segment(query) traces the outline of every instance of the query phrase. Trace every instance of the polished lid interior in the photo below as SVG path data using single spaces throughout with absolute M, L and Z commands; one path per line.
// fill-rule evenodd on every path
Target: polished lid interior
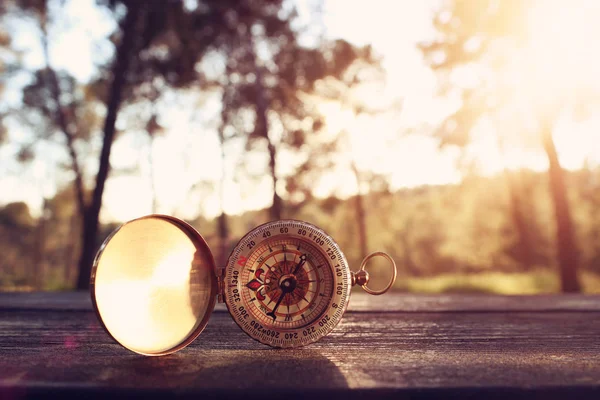
M 188 345 L 203 330 L 214 307 L 217 289 L 214 260 L 206 242 L 191 226 L 175 218 L 161 215 L 153 215 L 128 222 L 115 231 L 104 243 L 96 258 L 91 279 L 93 301 L 99 318 L 110 335 L 123 346 L 135 352 L 148 355 L 160 355 L 172 353 Z

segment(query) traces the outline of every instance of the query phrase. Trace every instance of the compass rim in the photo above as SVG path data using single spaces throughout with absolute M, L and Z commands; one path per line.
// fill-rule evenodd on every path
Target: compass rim
M 282 219 L 267 222 L 257 226 L 246 233 L 235 245 L 229 255 L 225 267 L 223 279 L 226 283 L 230 278 L 229 273 L 236 267 L 230 268 L 230 265 L 240 256 L 236 252 L 248 238 L 257 234 L 267 226 L 275 226 L 279 224 L 295 223 L 304 226 L 309 227 L 322 235 L 327 239 L 327 243 L 332 245 L 338 253 L 343 266 L 342 270 L 344 275 L 340 279 L 341 283 L 345 279 L 348 284 L 343 287 L 345 301 L 338 306 L 341 308 L 341 313 L 337 321 L 329 326 L 325 331 L 299 343 L 292 341 L 286 344 L 284 341 L 282 345 L 277 345 L 259 339 L 258 335 L 254 337 L 240 322 L 227 294 L 226 288 L 223 294 L 223 298 L 229 313 L 236 324 L 247 336 L 260 343 L 275 348 L 300 348 L 315 343 L 331 333 L 342 321 L 350 300 L 351 294 L 351 274 L 348 262 L 338 243 L 334 239 L 334 238 L 321 228 L 315 225 L 305 221 L 296 219 Z M 333 309 L 331 305 L 332 300 L 336 294 L 332 292 L 332 296 L 326 308 L 316 317 L 312 318 L 311 322 L 302 327 L 298 328 L 282 329 L 272 328 L 282 332 L 286 330 L 290 332 L 301 331 L 303 328 L 312 326 L 329 311 Z M 328 267 L 332 271 L 333 282 L 336 281 L 335 273 L 332 263 L 325 257 Z M 291 237 L 296 237 L 296 235 L 289 233 L 284 235 Z M 320 253 L 321 251 L 318 246 L 311 243 Z M 308 238 L 303 240 L 308 242 Z

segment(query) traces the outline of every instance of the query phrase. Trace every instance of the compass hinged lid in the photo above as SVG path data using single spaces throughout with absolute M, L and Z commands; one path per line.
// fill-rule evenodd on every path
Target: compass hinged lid
M 96 257 L 91 278 L 92 299 L 99 318 L 110 335 L 123 346 L 135 352 L 147 355 L 162 355 L 174 352 L 188 345 L 199 335 L 206 325 L 215 305 L 217 290 L 217 281 L 213 256 L 206 242 L 194 228 L 179 219 L 162 215 L 151 215 L 125 223 L 107 238 Z

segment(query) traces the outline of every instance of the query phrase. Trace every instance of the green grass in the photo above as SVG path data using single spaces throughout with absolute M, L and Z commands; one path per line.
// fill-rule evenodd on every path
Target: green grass
M 469 274 L 453 273 L 443 274 L 426 277 L 408 277 L 398 276 L 394 289 L 401 291 L 417 293 L 488 293 L 510 295 L 528 295 L 550 293 L 560 293 L 560 284 L 558 274 L 548 270 L 533 270 L 535 271 L 516 273 L 490 272 L 473 273 Z M 587 271 L 581 271 L 580 278 L 584 293 L 600 294 L 600 275 Z M 58 291 L 71 289 L 61 281 L 60 277 L 50 274 L 44 285 L 44 290 Z M 14 282 L 0 281 L 0 291 L 30 291 L 34 288 L 24 283 L 19 284 Z M 384 277 L 380 279 L 374 279 L 370 286 L 375 289 L 385 286 Z
M 431 293 L 490 293 L 510 295 L 527 294 L 560 293 L 560 281 L 557 273 L 546 270 L 539 270 L 530 272 L 516 273 L 486 272 L 471 274 L 444 274 L 428 277 L 408 277 L 404 279 L 399 276 L 395 286 L 396 289 L 410 292 Z M 580 273 L 580 280 L 583 286 L 583 292 L 600 294 L 600 275 L 585 271 Z

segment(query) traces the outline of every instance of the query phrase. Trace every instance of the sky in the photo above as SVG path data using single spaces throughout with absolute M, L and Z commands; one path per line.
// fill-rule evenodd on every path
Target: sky
M 323 4 L 323 20 L 328 37 L 345 39 L 358 45 L 371 44 L 381 57 L 386 74 L 386 83 L 374 88 L 365 98 L 374 103 L 402 102 L 400 112 L 374 117 L 355 117 L 351 111 L 332 102 L 318 105 L 325 117 L 328 131 L 334 134 L 340 131 L 348 132 L 348 152 L 338 156 L 337 167 L 315 183 L 314 192 L 319 196 L 337 195 L 344 198 L 357 192 L 357 186 L 349 164 L 353 160 L 361 171 L 371 171 L 387 175 L 392 189 L 432 184 L 458 183 L 462 176 L 457 164 L 459 152 L 451 148 L 439 149 L 436 141 L 426 134 L 457 106 L 456 100 L 439 96 L 435 75 L 425 64 L 417 44 L 433 38 L 432 15 L 439 1 L 379 0 L 326 0 Z M 124 221 L 150 213 L 152 209 L 149 152 L 153 154 L 155 186 L 158 194 L 158 212 L 192 219 L 200 210 L 208 217 L 216 215 L 220 208 L 216 189 L 220 178 L 220 154 L 215 128 L 218 116 L 218 99 L 208 97 L 200 113 L 194 107 L 181 107 L 197 101 L 192 98 L 167 99 L 162 123 L 166 128 L 164 136 L 157 138 L 152 145 L 141 135 L 123 135 L 114 143 L 111 161 L 116 171 L 139 166 L 137 174 L 112 174 L 107 183 L 102 214 L 102 221 Z M 112 48 L 100 40 L 114 30 L 114 22 L 93 5 L 95 0 L 72 0 L 66 2 L 65 23 L 53 32 L 56 45 L 51 48 L 51 61 L 54 67 L 66 69 L 82 81 L 88 80 L 94 70 L 94 64 L 110 56 Z M 36 160 L 26 171 L 11 165 L 15 147 L 0 147 L 0 165 L 8 166 L 0 174 L 0 204 L 26 200 L 35 214 L 41 203 L 41 195 L 52 196 L 56 190 L 55 182 L 69 180 L 69 175 L 56 168 L 56 163 L 64 160 L 59 146 L 44 148 L 45 158 Z M 505 166 L 512 168 L 526 167 L 542 171 L 548 166 L 544 154 L 538 149 L 513 147 L 502 156 L 484 128 L 466 152 L 484 175 L 495 175 Z M 243 143 L 232 141 L 228 145 L 224 210 L 231 214 L 269 206 L 272 198 L 268 178 L 253 183 L 235 179 Z M 575 126 L 570 123 L 559 124 L 554 134 L 562 163 L 569 169 L 580 168 L 586 159 L 600 163 L 600 151 L 596 151 L 600 121 L 596 118 Z M 16 45 L 25 50 L 24 62 L 32 68 L 41 64 L 40 48 L 35 35 L 24 33 L 17 36 Z M 309 20 L 311 0 L 297 0 L 300 17 Z M 249 163 L 250 169 L 263 170 L 266 159 L 257 157 Z M 18 139 L 28 135 L 17 127 L 13 127 L 10 137 Z M 92 172 L 97 166 L 91 159 L 85 166 Z M 197 182 L 201 182 L 198 190 L 189 191 Z

